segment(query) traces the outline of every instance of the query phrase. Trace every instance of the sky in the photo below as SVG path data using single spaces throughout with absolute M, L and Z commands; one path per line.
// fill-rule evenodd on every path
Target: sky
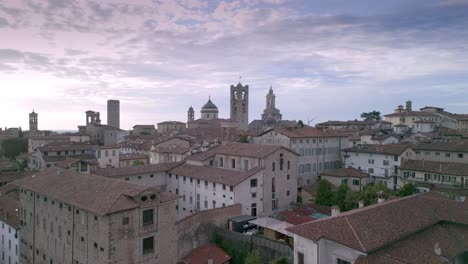
M 186 121 L 189 105 L 194 107 L 197 119 L 209 96 L 218 107 L 222 118 L 229 118 L 229 88 L 239 82 L 250 86 L 249 120 L 259 119 L 265 105 L 265 96 L 271 84 L 275 92 L 277 108 L 281 110 L 284 119 L 318 122 L 359 118 L 362 112 L 377 110 L 386 114 L 407 100 L 413 100 L 413 109 L 429 105 L 442 107 L 454 113 L 468 113 L 468 0 L 394 0 L 390 1 L 360 0 L 244 0 L 237 1 L 190 0 L 0 0 L 0 127 L 19 127 L 28 130 L 28 113 L 34 110 L 39 113 L 39 129 L 73 129 L 85 123 L 85 110 L 100 111 L 102 121 L 106 124 L 106 103 L 108 99 L 120 99 L 121 128 L 129 129 L 136 124 L 153 124 L 168 120 Z

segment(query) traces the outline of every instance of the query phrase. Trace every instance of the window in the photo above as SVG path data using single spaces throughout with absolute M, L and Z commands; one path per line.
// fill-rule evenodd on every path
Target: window
M 128 225 L 129 223 L 129 217 L 123 217 L 122 220 L 122 225 Z
M 256 198 L 256 192 L 252 192 L 254 193 L 251 193 L 251 197 L 254 198 Z
M 129 181 L 130 179 L 131 178 L 127 177 L 126 176 L 125 181 Z
M 287 164 L 287 168 L 289 171 L 290 167 L 290 161 L 288 159 Z
M 304 254 L 300 252 L 298 252 L 297 255 L 298 260 L 298 264 L 304 264 Z
M 219 160 L 219 166 L 222 167 L 224 166 L 223 161 L 224 161 L 222 157 L 220 157 Z
M 154 253 L 154 237 L 150 237 L 143 239 L 143 254 L 149 254 Z
M 369 168 L 368 171 L 368 173 L 374 173 L 374 169 L 373 168 Z
M 288 190 L 286 194 L 288 197 L 290 195 L 290 191 Z
M 280 160 L 279 167 L 280 165 L 280 170 L 283 170 L 283 166 L 284 162 L 283 154 L 281 152 L 280 154 Z
M 358 187 L 359 184 L 359 180 L 355 179 L 353 181 L 353 185 L 357 185 Z
M 250 187 L 257 187 L 257 179 L 251 179 L 250 182 Z
M 290 175 L 288 173 L 287 178 L 288 181 L 290 179 Z
M 389 161 L 387 160 L 383 160 L 383 164 L 384 166 L 388 166 L 389 165 Z
M 368 162 L 368 164 L 374 164 L 374 160 L 373 159 L 369 159 Z
M 463 158 L 463 154 L 461 153 L 459 153 L 458 156 L 458 158 Z
M 446 153 L 446 157 L 450 157 L 452 155 L 450 153 Z
M 256 216 L 257 210 L 256 206 L 258 205 L 256 203 L 252 203 L 251 206 L 251 216 Z
M 351 264 L 351 262 L 343 260 L 339 258 L 337 258 L 337 264 Z
M 143 226 L 152 225 L 154 222 L 154 213 L 153 209 L 149 209 L 144 211 L 143 212 Z
M 275 171 L 275 162 L 272 162 L 272 171 Z
M 346 184 L 347 186 L 348 180 L 349 179 L 343 179 L 341 183 L 344 184 Z

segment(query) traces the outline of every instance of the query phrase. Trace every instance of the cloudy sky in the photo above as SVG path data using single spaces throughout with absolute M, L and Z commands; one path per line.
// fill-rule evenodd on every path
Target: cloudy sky
M 250 120 L 258 119 L 265 105 L 265 96 L 271 83 L 277 95 L 277 104 L 286 119 L 307 120 L 317 117 L 314 122 L 338 119 L 355 119 L 362 112 L 376 109 L 386 114 L 409 98 L 417 108 L 427 105 L 437 105 L 457 113 L 468 113 L 468 0 L 398 0 L 386 1 L 364 0 L 242 0 L 238 1 L 190 0 L 0 0 L 0 126 L 28 126 L 28 113 L 33 109 L 39 113 L 39 129 L 74 129 L 85 122 L 85 110 L 101 111 L 102 121 L 106 122 L 106 99 L 119 99 L 121 103 L 121 127 L 127 129 L 136 124 L 153 124 L 166 120 L 186 121 L 186 111 L 191 104 L 199 118 L 199 110 L 210 95 L 219 108 L 221 117 L 229 117 L 229 86 L 240 81 L 250 86 Z

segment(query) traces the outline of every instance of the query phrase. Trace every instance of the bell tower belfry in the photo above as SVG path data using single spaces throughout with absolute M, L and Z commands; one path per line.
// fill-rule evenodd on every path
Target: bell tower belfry
M 243 130 L 248 130 L 248 119 L 249 89 L 248 85 L 243 86 L 240 82 L 235 86 L 231 84 L 230 91 L 230 116 L 231 120 L 238 122 L 238 129 Z

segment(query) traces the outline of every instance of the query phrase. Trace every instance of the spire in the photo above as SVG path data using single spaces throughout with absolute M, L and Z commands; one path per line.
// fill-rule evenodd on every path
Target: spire
M 270 85 L 269 94 L 273 94 L 273 91 L 271 83 Z

